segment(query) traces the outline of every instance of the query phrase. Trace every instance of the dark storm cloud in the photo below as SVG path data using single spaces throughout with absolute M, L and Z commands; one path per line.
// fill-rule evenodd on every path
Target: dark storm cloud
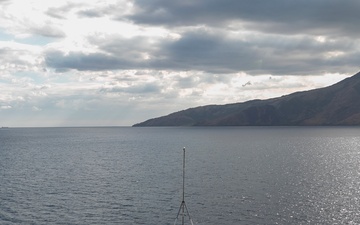
M 150 39 L 139 37 L 130 39 L 111 37 L 106 40 L 97 40 L 95 37 L 90 39 L 91 43 L 97 45 L 102 51 L 108 54 L 98 53 L 86 54 L 79 52 L 72 52 L 68 54 L 64 54 L 59 51 L 53 51 L 47 52 L 46 61 L 48 66 L 61 70 L 67 69 L 88 70 L 130 69 L 143 69 L 141 68 L 154 69 L 187 70 L 193 70 L 217 72 L 231 72 L 240 68 L 245 69 L 251 69 L 256 61 L 256 57 L 257 53 L 253 51 L 248 47 L 246 42 L 228 41 L 218 35 L 201 32 L 192 32 L 184 34 L 182 38 L 178 40 L 164 40 L 160 42 L 150 43 Z M 150 59 L 144 59 L 146 55 Z
M 123 21 L 129 19 L 136 23 L 165 27 L 171 32 L 179 34 L 179 38 L 175 39 L 164 37 L 152 37 L 140 36 L 125 38 L 119 35 L 107 36 L 96 36 L 88 37 L 88 42 L 101 51 L 93 53 L 72 52 L 68 54 L 64 54 L 59 51 L 47 51 L 46 56 L 47 65 L 61 71 L 72 69 L 80 70 L 145 69 L 183 71 L 203 71 L 209 73 L 232 73 L 242 71 L 252 74 L 318 74 L 322 71 L 331 72 L 337 72 L 344 70 L 356 71 L 358 67 L 359 46 L 357 36 L 360 32 L 358 28 L 358 13 L 360 9 L 360 1 L 350 0 L 346 1 L 332 0 L 307 0 L 299 1 L 277 0 L 270 1 L 250 0 L 226 0 L 222 1 L 214 0 L 200 0 L 196 1 L 188 0 L 179 1 L 157 0 L 135 0 L 135 10 L 131 16 L 124 17 L 123 13 L 126 7 L 122 4 L 107 5 L 99 8 L 82 5 L 68 4 L 62 7 L 49 9 L 47 14 L 59 18 L 70 10 L 75 11 L 78 16 L 91 18 L 107 16 Z M 48 32 L 41 35 L 59 37 L 64 35 L 58 30 L 48 28 L 40 31 Z
M 137 36 L 138 37 L 126 38 L 120 36 L 114 35 L 113 36 L 109 36 L 104 39 L 104 38 L 93 37 L 89 37 L 89 42 L 105 52 L 106 52 L 117 57 L 122 57 L 134 61 L 143 61 L 145 53 L 152 54 L 156 53 L 156 48 L 159 48 L 158 43 L 154 41 L 147 37 Z
M 244 70 L 251 69 L 251 68 L 258 57 L 258 53 L 252 49 L 252 46 L 249 46 L 248 43 L 240 40 L 233 40 L 224 38 L 224 36 L 204 31 L 184 33 L 181 39 L 171 42 L 162 44 L 164 45 L 159 49 L 162 49 L 162 54 L 168 59 L 166 60 L 156 62 L 156 66 L 161 67 L 165 67 L 168 65 L 175 69 L 196 70 L 212 72 L 232 72 L 241 68 Z
M 152 55 L 156 54 L 155 46 L 149 43 L 150 39 L 142 37 L 137 37 L 130 39 L 117 36 L 110 36 L 105 39 L 96 37 L 89 37 L 89 42 L 97 47 L 103 52 L 94 53 L 72 52 L 65 54 L 58 50 L 47 51 L 45 59 L 47 66 L 54 68 L 59 71 L 65 71 L 70 69 L 74 69 L 82 71 L 89 70 L 89 71 L 112 70 L 134 69 L 153 68 L 155 59 L 149 60 L 144 59 L 146 54 Z
M 75 69 L 81 71 L 98 71 L 103 70 L 124 69 L 128 69 L 130 62 L 125 60 L 104 54 L 100 53 L 93 53 L 87 54 L 80 52 L 70 52 L 69 54 L 65 54 L 59 51 L 48 51 L 46 54 L 45 61 L 48 66 L 54 68 L 58 71 L 62 72 L 71 69 Z
M 185 26 L 200 25 L 215 26 L 224 25 L 236 21 L 245 22 L 247 29 L 258 30 L 269 32 L 294 33 L 312 33 L 316 34 L 329 33 L 338 34 L 342 32 L 346 32 L 351 34 L 359 33 L 358 24 L 359 19 L 357 14 L 360 10 L 360 2 L 356 0 L 338 1 L 340 0 L 304 0 L 300 1 L 278 0 L 267 1 L 259 0 L 225 0 L 221 1 L 215 0 L 200 0 L 196 1 L 188 0 L 179 1 L 157 0 L 135 0 L 137 11 L 129 18 L 137 23 L 169 26 Z
M 66 69 L 89 70 L 134 69 L 159 69 L 181 71 L 187 70 L 200 71 L 211 73 L 230 73 L 244 71 L 253 74 L 288 74 L 317 73 L 321 71 L 340 72 L 338 67 L 342 65 L 352 68 L 358 67 L 358 61 L 349 59 L 351 57 L 358 58 L 359 53 L 352 50 L 356 48 L 356 41 L 346 38 L 334 39 L 321 42 L 312 37 L 304 36 L 295 37 L 257 34 L 239 38 L 229 35 L 225 32 L 216 32 L 203 29 L 195 29 L 195 30 L 183 33 L 180 39 L 165 39 L 152 42 L 149 38 L 141 37 L 136 37 L 129 39 L 118 37 L 110 37 L 106 39 L 89 38 L 90 42 L 98 47 L 104 53 L 97 53 L 87 54 L 79 52 L 72 52 L 68 54 L 64 54 L 59 51 L 53 51 L 47 52 L 46 62 L 48 66 L 55 68 L 61 71 Z M 148 56 L 147 60 L 143 56 Z
M 175 77 L 176 86 L 180 88 L 190 88 L 195 87 L 198 83 L 195 79 L 194 77 L 177 77 L 176 79 Z
M 324 70 L 335 72 L 341 64 L 355 67 L 359 66 L 353 61 L 347 62 L 345 56 L 324 57 L 330 52 L 350 52 L 356 46 L 354 41 L 343 39 L 321 42 L 317 41 L 313 38 L 309 37 L 293 37 L 269 35 L 259 36 L 250 36 L 244 39 L 227 36 L 226 33 L 221 33 L 198 31 L 186 33 L 180 39 L 172 42 L 163 44 L 161 53 L 166 56 L 166 60 L 154 62 L 156 67 L 168 66 L 174 69 L 182 69 L 204 71 L 214 73 L 223 73 L 243 71 L 253 74 L 260 74 L 264 73 L 277 74 L 297 74 L 305 72 L 318 72 Z

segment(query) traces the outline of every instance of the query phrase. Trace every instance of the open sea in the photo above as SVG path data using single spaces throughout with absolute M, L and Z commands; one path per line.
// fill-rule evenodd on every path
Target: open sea
M 0 224 L 22 224 L 26 225 L 49 224 L 75 225 L 104 224 L 127 224 L 165 225 L 174 223 L 182 200 L 182 167 L 183 147 L 186 147 L 186 168 L 185 201 L 194 224 L 215 225 L 270 224 L 360 224 L 360 127 L 190 127 L 146 128 L 114 127 L 110 128 L 7 128 L 0 129 Z M 187 217 L 185 223 L 190 224 Z

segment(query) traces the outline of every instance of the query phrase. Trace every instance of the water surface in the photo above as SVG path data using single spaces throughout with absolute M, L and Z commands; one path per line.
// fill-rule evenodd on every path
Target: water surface
M 343 127 L 238 127 L 192 128 L 125 128 L 20 128 L 0 129 L 0 224 L 173 224 L 181 203 L 182 179 L 182 148 L 186 146 L 186 203 L 195 224 L 360 224 L 360 145 L 359 128 Z

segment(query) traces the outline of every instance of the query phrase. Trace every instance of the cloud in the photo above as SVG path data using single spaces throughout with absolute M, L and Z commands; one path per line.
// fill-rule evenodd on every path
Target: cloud
M 253 84 L 249 81 L 245 83 L 241 86 L 244 87 L 249 86 Z
M 6 71 L 10 73 L 22 71 L 26 71 L 37 70 L 41 67 L 41 58 L 40 53 L 41 49 L 38 47 L 30 45 L 22 44 L 10 41 L 3 41 L 5 42 L 0 41 L 0 57 L 1 61 L 0 70 Z
M 33 106 L 32 109 L 32 111 L 36 112 L 41 111 L 43 110 L 35 106 Z
M 81 9 L 76 13 L 81 17 L 93 18 L 106 17 L 110 17 L 116 20 L 124 20 L 124 15 L 126 15 L 130 13 L 131 9 L 131 5 L 132 5 L 130 1 L 122 0 L 118 0 L 116 1 L 108 1 L 107 3 L 102 1 L 94 4 L 90 4 L 82 9 Z
M 102 70 L 125 69 L 129 68 L 129 62 L 115 57 L 100 53 L 90 53 L 88 54 L 80 52 L 71 52 L 67 54 L 63 53 L 60 51 L 50 51 L 46 53 L 45 61 L 48 67 L 52 67 L 59 71 L 66 71 L 70 69 L 75 69 L 81 71 L 90 70 L 97 71 Z
M 174 1 L 156 0 L 108 0 L 46 1 L 0 0 L 0 86 L 2 93 L 0 97 L 1 117 L 19 124 L 28 121 L 57 125 L 89 124 L 94 121 L 99 124 L 118 124 L 125 125 L 186 108 L 200 105 L 230 103 L 258 98 L 266 98 L 280 96 L 291 92 L 326 86 L 355 73 L 359 69 L 360 51 L 358 21 L 359 2 L 354 0 L 345 1 L 321 0 L 288 1 L 284 0 L 265 1 L 255 0 L 223 0 Z
M 252 50 L 252 46 L 246 41 L 227 38 L 225 34 L 220 32 L 219 34 L 212 32 L 203 31 L 202 29 L 184 33 L 180 39 L 168 42 L 163 44 L 161 53 L 167 57 L 166 59 L 155 63 L 160 67 L 165 67 L 169 65 L 174 69 L 196 70 L 217 73 L 235 72 L 241 70 L 249 70 L 255 66 L 257 58 L 259 57 L 257 52 Z
M 82 6 L 85 4 L 81 3 L 70 3 L 68 2 L 63 5 L 62 5 L 55 7 L 49 7 L 45 12 L 45 14 L 56 19 L 60 19 L 64 20 L 67 19 L 67 16 L 71 11 L 76 10 L 77 10 L 77 8 Z
M 141 24 L 173 26 L 192 26 L 196 25 L 217 26 L 231 25 L 239 23 L 247 29 L 275 33 L 285 33 L 294 34 L 307 32 L 318 35 L 324 33 L 332 32 L 333 34 L 337 34 L 345 32 L 355 34 L 359 32 L 357 28 L 358 20 L 356 15 L 360 8 L 360 2 L 353 0 L 346 1 L 330 0 L 310 0 L 298 1 L 276 0 L 272 1 L 250 0 L 237 1 L 235 0 L 226 0 L 222 1 L 212 0 L 205 0 L 193 1 L 189 0 L 179 1 L 153 0 L 154 1 L 140 0 L 135 0 L 136 11 L 130 18 L 135 22 Z
M 38 35 L 46 37 L 55 38 L 64 38 L 66 35 L 64 31 L 54 25 L 52 25 L 48 23 L 49 24 L 44 24 L 39 26 L 35 26 L 30 28 L 30 33 L 32 33 L 34 35 Z
M 93 18 L 98 17 L 104 16 L 103 15 L 103 13 L 98 10 L 92 9 L 85 9 L 87 10 L 82 10 L 78 12 L 78 15 L 85 17 Z
M 124 87 L 118 86 L 114 86 L 110 88 L 104 88 L 100 90 L 101 92 L 110 93 L 134 93 L 139 94 L 156 93 L 160 93 L 162 87 L 159 84 L 155 83 L 146 83 L 144 84 L 140 84 Z
M 12 106 L 6 105 L 2 105 L 4 106 L 0 106 L 0 109 L 5 110 L 12 109 Z
M 136 0 L 133 5 L 128 1 L 117 2 L 109 0 L 101 4 L 95 1 L 71 3 L 64 3 L 42 8 L 38 3 L 34 9 L 43 12 L 32 22 L 17 18 L 17 33 L 56 38 L 44 51 L 45 64 L 49 67 L 62 72 L 71 70 L 86 71 L 126 70 L 130 69 L 137 70 L 147 69 L 154 70 L 201 71 L 208 73 L 229 73 L 244 72 L 255 75 L 260 74 L 318 74 L 322 71 L 332 72 L 343 71 L 356 71 L 359 48 L 357 38 L 350 36 L 359 29 L 351 29 L 358 24 L 352 13 L 359 8 L 359 3 L 351 0 L 341 4 L 335 0 L 293 1 L 276 0 L 271 2 L 226 0 L 222 2 L 210 0 L 172 2 L 161 0 L 148 1 Z M 118 25 L 127 30 L 123 32 L 114 32 L 104 28 L 104 24 Z M 343 63 L 348 69 L 339 69 Z M 129 26 L 128 19 L 135 23 Z M 73 22 L 68 22 L 71 17 Z
M 180 33 L 178 38 L 136 36 L 129 38 L 118 36 L 109 36 L 101 38 L 89 37 L 88 42 L 102 51 L 89 53 L 79 51 L 66 53 L 56 50 L 46 52 L 46 65 L 61 71 L 72 69 L 83 71 L 138 69 L 185 71 L 203 71 L 209 73 L 227 73 L 246 72 L 250 74 L 275 74 L 279 75 L 288 74 L 315 74 L 325 70 L 329 72 L 339 72 L 340 65 L 347 65 L 348 69 L 356 70 L 358 64 L 356 60 L 350 60 L 348 53 L 357 60 L 360 47 L 356 40 L 341 37 L 337 38 L 323 38 L 305 35 L 293 36 L 256 33 L 246 33 L 238 35 L 219 29 L 194 28 Z

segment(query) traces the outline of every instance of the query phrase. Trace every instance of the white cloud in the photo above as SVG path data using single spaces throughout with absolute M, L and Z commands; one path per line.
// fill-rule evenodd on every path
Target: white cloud
M 86 0 L 58 1 L 30 0 L 0 1 L 0 87 L 2 91 L 0 98 L 0 116 L 17 126 L 32 125 L 86 125 L 128 125 L 148 118 L 199 105 L 239 102 L 257 98 L 270 98 L 297 91 L 326 86 L 357 72 L 359 68 L 360 50 L 358 35 L 358 20 L 352 12 L 358 12 L 359 3 L 353 0 L 345 2 L 304 1 L 292 2 L 278 0 L 255 7 L 253 1 L 226 0 L 222 2 L 210 0 L 172 2 L 161 0 L 151 1 L 133 0 Z M 337 7 L 330 8 L 331 3 Z
M 33 106 L 32 109 L 32 111 L 38 112 L 36 111 L 41 111 L 43 110 L 35 106 Z
M 13 106 L 5 105 L 4 106 L 0 106 L 0 109 L 7 110 L 7 109 L 11 109 L 12 107 Z

